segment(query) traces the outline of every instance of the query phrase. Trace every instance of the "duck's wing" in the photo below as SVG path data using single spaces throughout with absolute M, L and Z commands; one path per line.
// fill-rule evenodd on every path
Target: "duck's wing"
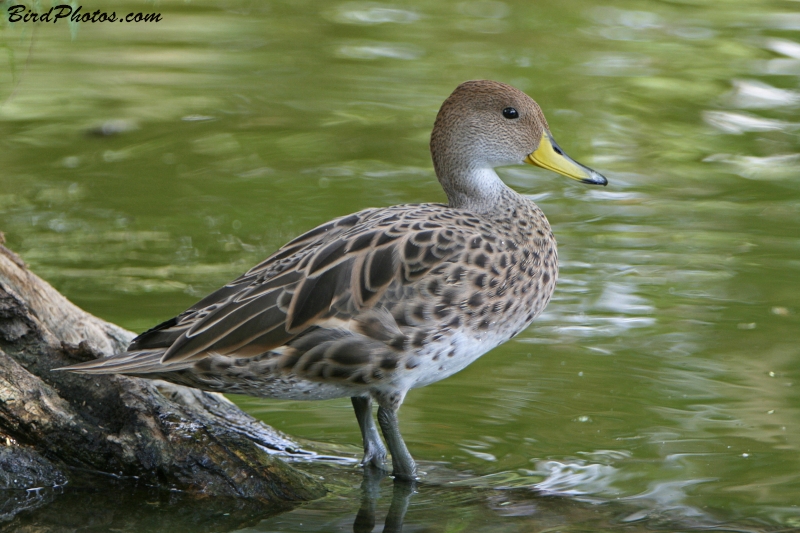
M 454 228 L 444 205 L 422 204 L 367 210 L 329 222 L 298 237 L 243 275 L 205 298 L 180 315 L 153 328 L 133 340 L 128 349 L 128 365 L 132 365 L 131 352 L 147 353 L 148 365 L 152 365 L 155 351 L 162 350 L 160 361 L 164 364 L 189 363 L 214 354 L 232 357 L 253 357 L 275 349 L 318 328 L 337 328 L 369 333 L 371 339 L 397 344 L 396 340 L 379 339 L 381 327 L 376 328 L 375 307 L 392 284 L 408 285 L 416 283 L 435 267 L 460 255 L 469 239 L 480 235 L 467 226 Z M 101 366 L 103 359 L 70 367 L 75 370 L 90 370 L 92 362 Z

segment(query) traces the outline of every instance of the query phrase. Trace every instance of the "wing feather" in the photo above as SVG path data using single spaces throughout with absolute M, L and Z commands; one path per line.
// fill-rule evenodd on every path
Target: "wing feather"
M 324 271 L 320 274 L 305 278 L 299 285 L 290 305 L 286 323 L 286 330 L 293 333 L 299 333 L 311 326 L 316 319 L 327 317 L 335 300 L 345 295 L 345 289 L 350 286 L 351 265 L 354 261 L 354 257 L 349 257 L 346 263 L 341 262 L 335 267 Z
M 240 277 L 206 297 L 182 314 L 140 335 L 114 365 L 118 369 L 134 368 L 138 356 L 140 368 L 155 372 L 157 358 L 164 369 L 184 367 L 214 354 L 236 358 L 252 358 L 287 345 L 294 346 L 307 337 L 309 342 L 318 336 L 309 332 L 351 327 L 346 341 L 323 341 L 319 348 L 292 349 L 286 354 L 295 370 L 306 376 L 332 372 L 323 368 L 331 360 L 344 367 L 367 356 L 356 340 L 361 338 L 383 346 L 370 348 L 370 353 L 387 355 L 401 348 L 406 338 L 383 307 L 392 303 L 382 301 L 387 294 L 403 294 L 405 286 L 423 284 L 410 291 L 430 291 L 429 283 L 421 280 L 426 274 L 446 263 L 456 262 L 470 242 L 480 234 L 472 227 L 454 227 L 453 216 L 440 205 L 426 204 L 363 211 L 322 225 L 298 237 Z M 363 376 L 358 379 L 373 379 L 390 366 L 388 362 L 371 377 Z M 330 318 L 335 318 L 341 326 L 330 326 Z

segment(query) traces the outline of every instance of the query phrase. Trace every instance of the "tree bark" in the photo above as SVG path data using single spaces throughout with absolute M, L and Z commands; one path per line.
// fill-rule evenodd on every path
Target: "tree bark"
M 86 376 L 51 369 L 124 350 L 134 334 L 82 311 L 28 269 L 18 256 L 0 244 L 0 489 L 35 489 L 41 487 L 99 487 L 103 482 L 176 491 L 193 499 L 224 496 L 269 504 L 318 498 L 326 492 L 318 481 L 275 458 L 274 453 L 307 454 L 291 440 L 239 410 L 223 396 L 171 384 L 121 376 Z M 0 522 L 13 515 L 15 506 L 0 502 Z

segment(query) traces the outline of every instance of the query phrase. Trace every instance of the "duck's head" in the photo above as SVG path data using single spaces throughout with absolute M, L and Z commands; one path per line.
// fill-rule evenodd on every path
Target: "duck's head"
M 488 189 L 493 167 L 526 163 L 542 167 L 584 183 L 606 185 L 608 181 L 601 174 L 573 160 L 564 153 L 552 137 L 546 120 L 538 104 L 523 92 L 506 84 L 485 80 L 475 80 L 460 84 L 443 104 L 437 116 L 431 138 L 431 150 L 436 173 L 451 201 L 460 204 L 457 197 L 486 195 L 492 192 Z

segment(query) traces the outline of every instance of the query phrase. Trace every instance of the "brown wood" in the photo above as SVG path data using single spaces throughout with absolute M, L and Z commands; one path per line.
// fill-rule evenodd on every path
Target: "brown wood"
M 171 384 L 121 376 L 86 376 L 52 369 L 124 350 L 134 334 L 82 311 L 28 269 L 18 256 L 0 244 L 0 489 L 34 489 L 40 487 L 99 487 L 106 479 L 118 484 L 178 491 L 191 498 L 232 497 L 267 503 L 307 500 L 322 496 L 325 491 L 319 482 L 280 460 L 270 453 L 307 454 L 285 436 L 244 413 L 225 397 Z M 7 510 L 0 504 L 0 515 L 8 518 Z

